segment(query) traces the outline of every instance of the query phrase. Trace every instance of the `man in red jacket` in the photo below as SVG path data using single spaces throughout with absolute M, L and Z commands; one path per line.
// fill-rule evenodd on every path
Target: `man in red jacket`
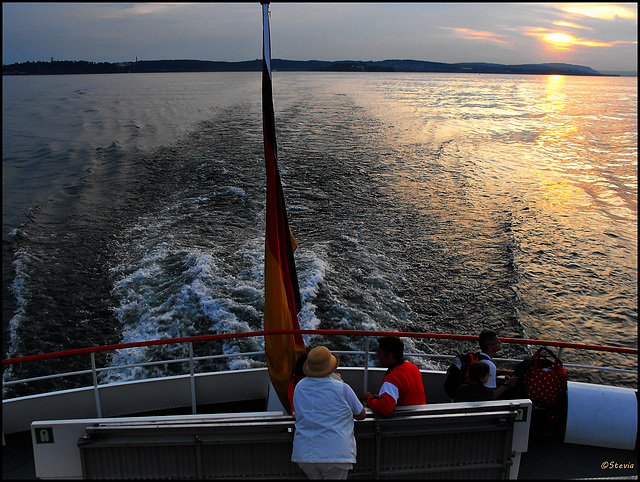
M 373 395 L 367 391 L 361 398 L 371 409 L 382 415 L 389 415 L 397 405 L 420 405 L 426 403 L 421 374 L 417 366 L 412 363 L 403 360 L 404 345 L 400 338 L 393 336 L 378 339 L 379 345 L 376 354 L 381 365 L 388 368 L 378 395 Z

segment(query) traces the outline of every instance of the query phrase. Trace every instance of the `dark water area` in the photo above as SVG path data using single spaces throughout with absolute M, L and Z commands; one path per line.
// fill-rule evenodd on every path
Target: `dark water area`
M 296 259 L 303 303 L 300 319 L 302 328 L 391 330 L 472 334 L 491 327 L 502 336 L 637 347 L 637 85 L 628 79 L 432 74 L 363 74 L 275 73 L 274 86 L 279 159 L 290 223 L 298 245 Z M 129 341 L 257 330 L 262 328 L 265 184 L 259 73 L 207 73 L 3 78 L 3 308 L 3 342 L 5 358 Z M 590 363 L 637 369 L 635 357 L 566 351 L 565 363 Z M 161 351 L 185 357 L 181 347 L 129 350 L 98 361 L 107 364 L 145 360 Z M 260 340 L 196 345 L 198 354 L 264 349 Z M 5 369 L 4 380 L 46 373 L 56 364 L 49 362 Z M 636 377 L 578 372 L 573 379 L 637 385 Z M 413 348 L 423 352 L 454 353 L 458 345 L 416 341 Z M 361 348 L 360 340 L 329 341 L 313 336 L 307 344 L 334 343 L 333 348 Z M 104 375 L 104 382 L 143 377 L 139 371 L 125 369 Z M 262 359 L 234 358 L 223 366 L 234 369 L 263 365 Z M 56 361 L 67 371 L 87 368 L 87 359 Z M 502 356 L 518 358 L 530 353 L 525 346 L 506 347 Z

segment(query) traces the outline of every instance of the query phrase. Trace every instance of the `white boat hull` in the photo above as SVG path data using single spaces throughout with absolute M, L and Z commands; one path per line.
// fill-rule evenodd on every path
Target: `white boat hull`
M 209 408 L 222 403 L 239 403 L 253 400 L 264 408 L 262 412 L 227 414 L 227 418 L 254 416 L 259 418 L 280 416 L 284 413 L 278 399 L 272 392 L 266 368 L 198 374 L 192 380 L 188 375 L 136 381 L 102 386 L 98 388 L 98 398 L 92 387 L 24 397 L 5 401 L 3 413 L 3 433 L 10 433 L 31 430 L 37 476 L 41 478 L 82 478 L 82 472 L 78 445 L 88 426 L 107 421 L 114 423 L 123 421 L 144 423 L 170 420 L 196 422 L 212 421 L 221 415 L 201 414 L 170 416 L 130 417 L 152 411 L 205 406 Z M 575 382 L 569 382 L 567 396 L 567 418 L 565 442 L 570 443 L 633 450 L 637 440 L 637 399 L 636 390 Z M 506 403 L 511 401 L 479 402 L 472 404 L 451 404 L 443 390 L 444 372 L 424 370 L 422 374 L 428 403 L 426 410 L 458 409 L 468 406 Z M 523 424 L 515 424 L 513 467 L 508 478 L 517 478 L 520 455 L 526 451 L 532 410 L 530 400 L 517 401 L 526 413 L 526 430 Z M 343 367 L 338 371 L 357 393 L 364 393 L 365 376 L 362 368 Z M 369 368 L 366 377 L 368 387 L 378 387 L 386 371 L 380 368 Z

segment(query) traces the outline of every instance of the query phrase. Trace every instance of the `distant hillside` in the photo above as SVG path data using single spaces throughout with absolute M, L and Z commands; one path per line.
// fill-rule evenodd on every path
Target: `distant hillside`
M 581 75 L 600 76 L 600 73 L 588 67 L 568 64 L 555 63 L 543 64 L 507 65 L 488 63 L 460 63 L 452 64 L 426 61 L 406 60 L 386 60 L 365 62 L 355 61 L 348 61 L 330 62 L 329 65 L 316 66 L 311 70 L 348 71 L 377 71 L 400 72 L 433 72 L 456 73 L 488 73 L 511 74 L 544 74 Z
M 507 65 L 488 63 L 457 63 L 453 64 L 413 60 L 355 61 L 300 61 L 272 59 L 273 70 L 288 71 L 372 72 L 424 72 L 467 73 L 569 75 L 599 76 L 604 75 L 586 66 L 557 63 L 513 65 Z M 256 71 L 262 70 L 262 60 L 235 62 L 188 60 L 164 60 L 109 63 L 105 62 L 69 61 L 34 62 L 17 63 L 3 66 L 3 75 L 45 75 L 78 74 L 134 73 L 187 72 Z

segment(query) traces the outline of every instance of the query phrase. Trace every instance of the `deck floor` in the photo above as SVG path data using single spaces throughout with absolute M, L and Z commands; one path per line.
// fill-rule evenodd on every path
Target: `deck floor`
M 574 444 L 566 444 L 559 442 L 529 441 L 529 452 L 523 453 L 519 473 L 519 480 L 544 479 L 596 479 L 619 478 L 638 479 L 637 451 L 587 446 Z M 616 468 L 614 464 L 619 464 Z
M 2 456 L 3 473 L 2 480 L 36 480 L 33 452 L 30 432 L 21 432 L 16 434 L 5 435 Z

